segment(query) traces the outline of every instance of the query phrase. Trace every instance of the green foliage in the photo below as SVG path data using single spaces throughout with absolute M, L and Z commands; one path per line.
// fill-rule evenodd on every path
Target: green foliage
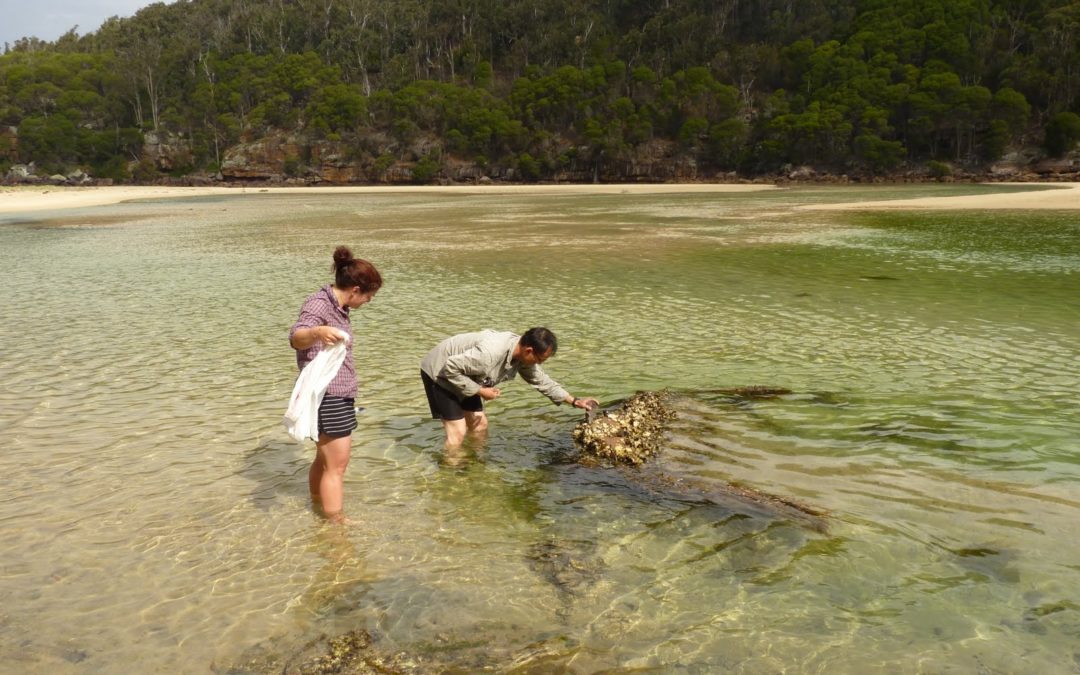
M 707 157 L 715 166 L 725 170 L 732 170 L 738 167 L 743 154 L 748 133 L 747 125 L 741 120 L 733 118 L 711 125 L 708 132 L 707 149 Z
M 478 88 L 490 90 L 494 83 L 494 71 L 492 65 L 489 61 L 481 61 L 476 68 L 473 77 L 473 85 Z
M 297 177 L 303 174 L 304 168 L 302 160 L 298 157 L 294 156 L 288 156 L 284 158 L 283 167 L 283 171 L 286 176 L 291 177 Z
M 151 182 L 160 176 L 153 162 L 147 158 L 143 158 L 137 162 L 131 167 L 130 172 L 131 177 L 134 181 L 142 183 Z
M 121 156 L 113 156 L 104 162 L 93 166 L 92 171 L 93 175 L 98 178 L 110 179 L 121 183 L 130 179 L 130 175 L 128 169 L 127 164 Z
M 326 134 L 354 130 L 363 125 L 367 102 L 357 87 L 343 84 L 332 84 L 321 88 L 315 93 L 307 107 L 307 123 L 308 127 Z
M 527 153 L 522 153 L 517 159 L 517 168 L 522 179 L 527 182 L 536 182 L 541 176 L 541 167 L 539 162 Z
M 1028 125 L 1032 107 L 1021 93 L 1009 87 L 1004 87 L 995 92 L 992 103 L 993 118 L 1004 123 L 1006 133 L 1011 136 L 1020 135 Z
M 705 138 L 709 127 L 708 119 L 701 117 L 691 117 L 685 120 L 679 130 L 678 135 L 678 139 L 686 148 L 698 148 Z
M 441 170 L 441 166 L 438 160 L 429 155 L 425 155 L 414 165 L 412 172 L 413 182 L 419 184 L 426 184 L 431 182 L 438 174 Z
M 893 141 L 885 140 L 871 133 L 864 133 L 854 138 L 854 146 L 855 156 L 867 166 L 871 172 L 878 173 L 893 169 L 900 164 L 905 155 L 905 149 L 900 141 Z
M 926 165 L 930 176 L 940 181 L 953 175 L 953 169 L 948 163 L 937 161 L 931 161 Z
M 129 19 L 114 18 L 82 38 L 71 31 L 54 43 L 23 39 L 0 58 L 0 123 L 18 128 L 18 160 L 60 166 L 86 166 L 119 179 L 140 155 L 142 130 L 184 135 L 199 167 L 218 167 L 228 146 L 278 132 L 339 141 L 381 178 L 394 160 L 420 157 L 421 171 L 437 175 L 428 147 L 543 179 L 556 170 L 598 171 L 615 178 L 637 158 L 661 154 L 693 160 L 706 170 L 775 170 L 787 162 L 884 173 L 907 161 L 991 162 L 1009 148 L 1042 134 L 1047 153 L 1062 155 L 1078 142 L 1073 120 L 1080 94 L 1080 3 L 1044 0 L 839 0 L 793 3 L 789 0 L 632 2 L 507 0 L 499 3 L 439 3 L 432 0 L 311 2 L 191 0 L 150 5 Z M 135 180 L 154 178 L 152 167 L 135 168 Z
M 389 154 L 383 154 L 374 161 L 372 168 L 376 178 L 383 178 L 388 169 L 394 164 L 396 160 L 394 156 Z
M 1061 157 L 1075 148 L 1080 139 L 1080 115 L 1070 112 L 1063 112 L 1054 116 L 1046 127 L 1044 142 L 1044 148 L 1051 157 Z
M 370 103 L 373 121 L 376 126 L 389 127 L 397 139 L 406 145 L 423 132 L 449 138 L 451 145 L 458 154 L 479 153 L 496 155 L 521 145 L 525 136 L 525 129 L 519 121 L 512 119 L 507 105 L 485 90 L 475 89 L 429 81 L 419 81 L 396 92 L 381 91 L 372 96 Z
M 1008 144 L 1010 133 L 1007 122 L 1000 119 L 995 119 L 990 122 L 988 131 L 982 136 L 980 147 L 980 155 L 983 160 L 988 161 L 993 161 L 998 159 L 1003 155 Z

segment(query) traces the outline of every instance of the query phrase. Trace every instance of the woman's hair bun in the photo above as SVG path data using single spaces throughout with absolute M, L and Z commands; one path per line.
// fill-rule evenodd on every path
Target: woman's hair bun
M 333 256 L 334 262 L 334 271 L 351 262 L 354 258 L 350 249 L 345 246 L 340 246 L 335 249 Z
M 334 264 L 335 284 L 338 288 L 347 289 L 354 287 L 359 287 L 361 291 L 373 293 L 379 290 L 382 285 L 382 278 L 377 269 L 368 261 L 355 258 L 349 248 L 345 246 L 338 246 L 334 252 Z

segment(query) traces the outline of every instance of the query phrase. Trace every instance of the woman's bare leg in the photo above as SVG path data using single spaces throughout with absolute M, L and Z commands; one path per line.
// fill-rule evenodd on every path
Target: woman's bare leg
M 339 517 L 343 509 L 343 485 L 344 475 L 351 456 L 351 436 L 335 437 L 320 434 L 319 440 L 316 444 L 317 453 L 309 470 L 309 486 L 314 500 L 317 496 L 325 516 L 329 518 Z

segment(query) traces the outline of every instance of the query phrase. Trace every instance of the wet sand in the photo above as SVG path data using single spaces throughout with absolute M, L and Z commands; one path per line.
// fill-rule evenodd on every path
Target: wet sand
M 747 184 L 652 184 L 596 185 L 567 184 L 561 185 L 425 186 L 345 186 L 323 187 L 176 187 L 142 186 L 76 187 L 0 187 L 0 213 L 6 213 L 69 209 L 107 205 L 131 200 L 247 194 L 344 194 L 349 193 L 390 194 L 414 193 L 479 194 L 652 194 L 677 193 L 744 192 L 779 189 L 771 185 Z

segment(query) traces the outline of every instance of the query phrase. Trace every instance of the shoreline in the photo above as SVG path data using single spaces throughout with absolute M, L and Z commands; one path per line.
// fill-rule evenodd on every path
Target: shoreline
M 781 189 L 771 184 L 689 184 L 564 184 L 542 185 L 364 186 L 233 187 L 113 186 L 64 187 L 60 186 L 0 187 L 0 214 L 61 210 L 110 205 L 133 200 L 252 194 L 455 194 L 497 195 L 502 194 L 556 195 L 565 194 L 663 194 L 721 192 L 747 192 Z
M 7 214 L 54 211 L 111 205 L 133 200 L 180 198 L 245 194 L 443 194 L 472 195 L 525 194 L 529 195 L 731 193 L 786 189 L 792 185 L 703 183 L 599 184 L 408 186 L 251 187 L 101 186 L 79 187 L 0 187 L 0 214 Z M 906 210 L 1004 209 L 1080 210 L 1080 182 L 1058 182 L 1024 183 L 986 183 L 991 185 L 1036 186 L 1048 189 L 981 195 L 952 196 L 804 205 L 794 207 L 798 210 Z

